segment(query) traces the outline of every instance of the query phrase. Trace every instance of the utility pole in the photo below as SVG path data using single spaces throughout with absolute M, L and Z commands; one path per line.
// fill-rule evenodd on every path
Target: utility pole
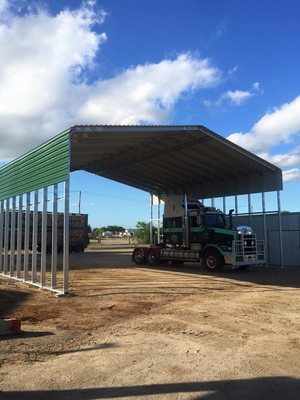
M 79 191 L 78 194 L 78 213 L 81 214 L 81 197 L 82 191 Z

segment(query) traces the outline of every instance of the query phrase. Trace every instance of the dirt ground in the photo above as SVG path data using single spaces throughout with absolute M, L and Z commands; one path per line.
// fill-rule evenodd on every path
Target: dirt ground
M 0 277 L 0 316 L 16 316 L 22 320 L 22 332 L 18 335 L 0 337 L 0 400 L 46 400 L 148 399 L 266 400 L 300 399 L 300 269 L 251 267 L 246 271 L 224 270 L 221 274 L 210 275 L 196 264 L 181 266 L 137 267 L 131 262 L 129 246 L 117 249 L 97 247 L 83 254 L 70 255 L 70 295 L 62 296 Z

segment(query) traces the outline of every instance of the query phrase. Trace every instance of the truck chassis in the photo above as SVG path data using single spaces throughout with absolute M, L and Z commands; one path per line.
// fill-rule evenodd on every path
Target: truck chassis
M 132 260 L 137 265 L 143 265 L 147 264 L 151 266 L 156 266 L 160 264 L 165 264 L 170 262 L 175 265 L 180 265 L 186 262 L 190 262 L 199 263 L 211 272 L 221 271 L 224 265 L 230 265 L 234 269 L 247 269 L 249 265 L 256 265 L 265 263 L 264 242 L 256 239 L 255 234 L 241 235 L 239 240 L 232 241 L 232 251 L 227 253 L 222 254 L 219 250 L 217 245 L 212 244 L 207 246 L 202 249 L 195 249 L 180 247 L 170 247 L 162 245 L 151 245 L 150 247 L 142 246 L 135 248 L 132 255 Z

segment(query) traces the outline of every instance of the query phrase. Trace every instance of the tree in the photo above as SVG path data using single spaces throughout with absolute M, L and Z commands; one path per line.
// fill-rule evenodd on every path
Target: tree
M 150 223 L 149 223 L 142 221 L 138 221 L 136 225 L 137 231 L 135 232 L 135 236 L 137 239 L 139 243 L 150 243 Z
M 106 227 L 105 230 L 108 231 L 112 232 L 113 234 L 117 234 L 121 232 L 125 232 L 125 228 L 124 228 L 120 226 L 112 225 L 110 225 Z
M 135 236 L 137 239 L 139 243 L 150 243 L 150 223 L 149 223 L 142 221 L 138 221 L 136 225 L 137 231 L 135 232 Z M 158 232 L 157 231 L 157 227 L 152 226 L 152 233 L 153 237 L 157 242 L 157 236 Z
M 98 240 L 98 243 L 102 242 L 101 241 L 101 237 L 104 231 L 103 232 L 102 228 L 94 228 L 92 231 L 92 236 L 93 238 Z

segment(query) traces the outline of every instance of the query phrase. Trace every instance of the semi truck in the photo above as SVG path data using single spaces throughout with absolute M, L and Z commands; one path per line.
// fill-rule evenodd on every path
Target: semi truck
M 88 230 L 88 214 L 81 214 L 69 213 L 69 252 L 79 253 L 84 251 L 88 245 L 89 241 Z M 64 235 L 64 213 L 57 213 L 57 252 L 60 253 L 63 251 Z M 52 224 L 53 214 L 49 212 L 47 214 L 47 231 L 46 248 L 48 253 L 52 253 Z M 42 247 L 42 217 L 43 213 L 39 211 L 37 214 L 37 223 L 36 246 L 37 251 L 40 252 Z M 33 236 L 34 226 L 34 213 L 30 211 L 29 222 L 29 249 L 32 250 L 34 240 Z M 25 245 L 25 226 L 26 216 L 25 212 L 22 212 L 22 227 L 21 248 L 24 249 Z M 9 217 L 9 234 L 7 235 L 8 243 L 8 249 L 10 249 L 11 235 L 11 225 L 12 215 L 10 210 Z M 16 211 L 15 218 L 15 248 L 17 245 L 17 231 L 18 211 Z M 5 240 L 3 237 L 3 248 L 5 245 Z M 2 219 L 5 221 L 5 211 Z
M 152 266 L 164 263 L 181 264 L 188 262 L 195 262 L 200 263 L 208 270 L 212 272 L 221 271 L 226 264 L 235 269 L 245 269 L 250 265 L 265 264 L 264 244 L 263 240 L 257 240 L 256 236 L 251 227 L 245 226 L 233 227 L 232 220 L 234 210 L 230 210 L 228 217 L 216 207 L 206 207 L 197 199 L 189 198 L 185 196 L 170 196 L 166 198 L 163 219 L 163 238 L 162 242 L 150 246 L 139 246 L 134 249 L 132 255 L 132 261 L 139 265 L 147 264 Z

